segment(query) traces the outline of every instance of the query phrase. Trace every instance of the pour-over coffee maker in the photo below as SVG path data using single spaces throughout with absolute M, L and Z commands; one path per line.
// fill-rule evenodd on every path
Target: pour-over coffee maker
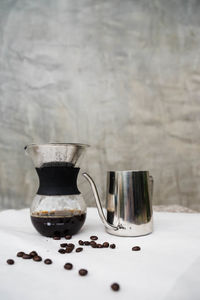
M 77 186 L 77 177 L 80 169 L 79 167 L 80 159 L 88 146 L 83 144 L 61 143 L 53 143 L 49 144 L 44 144 L 40 145 L 34 144 L 27 145 L 25 148 L 25 152 L 31 157 L 39 177 L 39 187 L 36 195 L 33 200 L 30 211 L 31 216 L 31 220 L 34 226 L 39 233 L 45 236 L 51 237 L 56 236 L 74 235 L 80 230 L 84 223 L 86 218 L 86 205 L 82 196 Z

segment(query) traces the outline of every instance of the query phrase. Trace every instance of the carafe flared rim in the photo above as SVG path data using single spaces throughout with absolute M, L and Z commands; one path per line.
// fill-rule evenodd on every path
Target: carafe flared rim
M 24 147 L 26 154 L 27 154 L 31 157 L 34 164 L 37 168 L 41 167 L 47 164 L 59 164 L 63 163 L 65 164 L 69 164 L 74 167 L 78 167 L 78 166 L 80 162 L 80 158 L 89 146 L 90 145 L 78 143 L 55 143 L 39 144 L 35 144 L 33 143 L 28 145 Z
M 61 146 L 68 146 L 72 145 L 73 146 L 77 146 L 83 148 L 81 147 L 86 148 L 91 146 L 87 144 L 77 143 L 52 143 L 40 144 L 33 143 L 26 145 L 24 148 L 25 150 L 30 147 L 43 147 L 58 146 L 56 147 Z

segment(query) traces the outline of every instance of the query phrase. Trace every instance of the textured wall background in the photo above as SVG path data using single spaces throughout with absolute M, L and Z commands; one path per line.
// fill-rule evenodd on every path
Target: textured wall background
M 83 163 L 83 168 L 93 176 L 100 189 L 100 194 L 104 196 L 106 169 L 149 169 L 155 178 L 154 204 L 179 204 L 200 210 L 200 52 L 200 0 L 181 1 L 109 0 L 105 1 L 93 0 L 29 0 L 0 0 L 0 189 L 0 208 L 9 208 L 29 206 L 33 195 L 37 188 L 37 178 L 30 160 L 24 155 L 23 146 L 29 143 L 64 142 L 84 142 L 92 145 Z M 94 202 L 90 192 L 86 196 L 88 204 L 93 206 Z M 90 187 L 80 179 L 81 186 L 86 193 Z

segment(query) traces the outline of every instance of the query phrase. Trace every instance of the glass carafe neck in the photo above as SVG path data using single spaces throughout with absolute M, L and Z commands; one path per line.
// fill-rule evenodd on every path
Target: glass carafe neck
M 80 194 L 80 191 L 78 190 L 77 183 L 77 178 L 80 168 L 76 168 L 67 166 L 52 165 L 54 166 L 44 166 L 40 168 L 36 168 L 37 173 L 39 177 L 39 188 L 37 192 L 37 194 L 42 195 L 69 195 Z

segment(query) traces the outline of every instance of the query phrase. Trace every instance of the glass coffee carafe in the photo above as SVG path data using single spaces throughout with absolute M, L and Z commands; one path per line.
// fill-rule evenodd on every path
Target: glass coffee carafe
M 77 186 L 77 178 L 80 168 L 78 167 L 80 160 L 88 145 L 67 143 L 52 143 L 50 144 L 43 144 L 39 145 L 35 144 L 30 144 L 25 147 L 25 152 L 31 157 L 39 177 L 39 187 L 36 195 L 33 200 L 30 211 L 31 216 L 31 220 L 34 226 L 39 233 L 45 236 L 51 237 L 56 236 L 74 235 L 80 230 L 84 223 L 86 218 L 86 205 L 82 196 Z

